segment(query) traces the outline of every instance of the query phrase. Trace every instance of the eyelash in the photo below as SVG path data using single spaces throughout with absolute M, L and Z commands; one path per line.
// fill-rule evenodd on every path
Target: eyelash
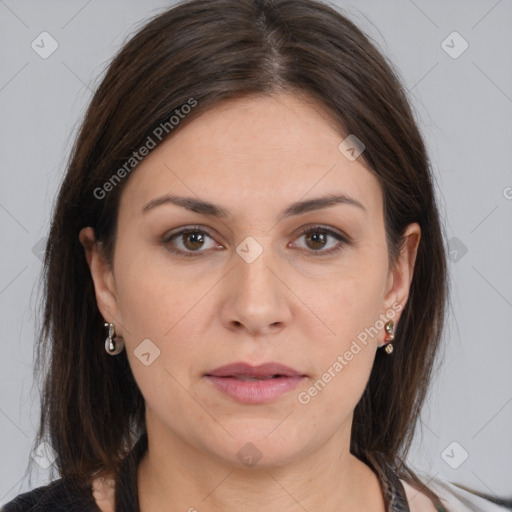
M 321 226 L 310 226 L 300 231 L 297 238 L 310 233 L 322 233 L 336 238 L 340 243 L 333 248 L 326 251 L 318 250 L 311 250 L 310 256 L 315 256 L 313 257 L 331 255 L 338 252 L 346 245 L 350 244 L 349 240 L 340 234 L 328 228 Z M 180 231 L 164 237 L 162 241 L 168 251 L 181 256 L 192 257 L 202 256 L 200 253 L 206 251 L 185 251 L 171 247 L 170 244 L 174 239 L 186 234 L 195 233 L 202 233 L 213 239 L 213 238 L 209 232 L 199 226 L 192 226 L 194 227 L 184 229 Z

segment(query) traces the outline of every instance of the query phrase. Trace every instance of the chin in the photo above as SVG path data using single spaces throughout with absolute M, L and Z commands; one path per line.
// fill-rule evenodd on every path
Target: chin
M 226 450 L 230 453 L 228 463 L 240 467 L 263 469 L 286 465 L 293 462 L 297 459 L 304 448 L 304 442 L 292 431 L 281 432 L 277 433 L 277 421 L 263 421 L 260 428 L 252 424 L 250 428 L 240 431 L 228 430 L 233 434 L 233 438 L 229 440 Z M 226 452 L 218 454 L 225 458 Z

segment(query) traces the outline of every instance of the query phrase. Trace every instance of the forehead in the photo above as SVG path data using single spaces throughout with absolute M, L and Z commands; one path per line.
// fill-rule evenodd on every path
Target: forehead
M 219 204 L 242 215 L 250 207 L 261 210 L 273 205 L 280 205 L 329 193 L 345 194 L 355 197 L 377 213 L 382 206 L 380 186 L 377 179 L 365 166 L 361 159 L 350 161 L 337 148 L 346 135 L 341 133 L 323 107 L 310 98 L 289 93 L 271 96 L 252 96 L 220 103 L 185 125 L 146 156 L 133 173 L 122 194 L 121 208 L 136 206 L 140 211 L 146 202 L 166 193 L 194 196 Z

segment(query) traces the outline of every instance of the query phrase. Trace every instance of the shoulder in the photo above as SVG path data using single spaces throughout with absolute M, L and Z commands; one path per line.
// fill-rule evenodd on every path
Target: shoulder
M 66 482 L 62 479 L 58 479 L 46 485 L 38 487 L 32 490 L 19 495 L 2 507 L 0 512 L 98 512 L 99 510 L 95 504 L 92 494 L 83 488 L 79 489 Z
M 510 504 L 505 505 L 505 500 L 500 500 L 496 496 L 496 501 L 491 496 L 481 495 L 478 491 L 464 488 L 446 480 L 437 478 L 432 481 L 432 488 L 447 506 L 449 510 L 465 512 L 511 512 Z M 498 501 L 502 501 L 501 505 Z
M 437 512 L 437 509 L 429 498 L 404 480 L 400 479 L 405 491 L 408 504 L 411 512 Z
M 445 512 L 510 512 L 511 509 L 497 504 L 474 493 L 463 489 L 444 479 L 440 478 L 431 478 L 428 485 L 431 490 L 437 494 L 445 508 Z M 421 493 L 405 481 L 400 479 L 406 493 L 411 512 L 436 512 L 437 510 L 428 497 Z

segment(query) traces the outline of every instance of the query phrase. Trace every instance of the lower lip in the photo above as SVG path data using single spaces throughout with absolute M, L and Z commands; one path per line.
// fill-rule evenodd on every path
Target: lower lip
M 294 389 L 306 376 L 301 376 L 281 377 L 272 379 L 244 381 L 233 377 L 225 377 L 205 376 L 216 388 L 237 401 L 246 404 L 261 404 L 270 402 L 282 395 Z

